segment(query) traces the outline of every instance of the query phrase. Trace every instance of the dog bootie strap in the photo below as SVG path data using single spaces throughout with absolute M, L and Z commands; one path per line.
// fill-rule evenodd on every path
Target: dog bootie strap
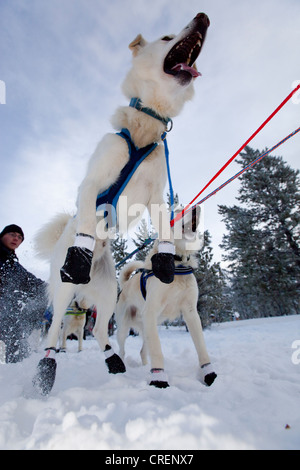
M 217 375 L 214 371 L 212 365 L 209 363 L 203 365 L 200 370 L 200 380 L 203 384 L 207 386 L 211 386 L 214 381 L 217 377 Z
M 93 252 L 95 247 L 95 238 L 90 235 L 82 233 L 77 233 L 75 239 L 74 243 L 73 247 L 74 246 L 87 249 Z
M 154 386 L 158 388 L 165 388 L 169 387 L 167 374 L 165 373 L 164 369 L 159 369 L 153 368 L 152 370 L 151 368 L 151 373 L 149 381 L 149 385 Z
M 76 234 L 74 245 L 68 249 L 67 255 L 64 266 L 61 269 L 60 273 L 62 282 L 77 284 L 87 284 L 90 280 L 90 275 L 89 277 L 92 262 L 93 252 L 95 245 L 95 241 L 93 237 L 85 234 Z

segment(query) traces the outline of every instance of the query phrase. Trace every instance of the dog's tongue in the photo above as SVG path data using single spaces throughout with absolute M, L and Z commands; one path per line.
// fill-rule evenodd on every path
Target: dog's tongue
M 197 71 L 194 67 L 191 67 L 184 63 L 180 63 L 171 68 L 174 71 L 178 71 L 178 72 L 182 71 L 186 71 L 192 75 L 192 77 L 197 77 L 201 76 L 201 73 Z

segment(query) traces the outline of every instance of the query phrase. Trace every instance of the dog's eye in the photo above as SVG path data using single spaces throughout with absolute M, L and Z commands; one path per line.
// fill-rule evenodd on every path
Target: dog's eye
M 175 37 L 169 36 L 163 36 L 165 37 L 161 38 L 161 40 L 166 41 L 170 41 Z

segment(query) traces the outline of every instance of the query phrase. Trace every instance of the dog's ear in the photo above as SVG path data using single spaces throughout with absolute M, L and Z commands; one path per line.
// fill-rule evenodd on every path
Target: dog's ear
M 135 56 L 136 56 L 142 47 L 144 47 L 147 43 L 147 41 L 143 38 L 141 34 L 140 34 L 129 44 L 129 48 L 132 52 L 134 57 Z

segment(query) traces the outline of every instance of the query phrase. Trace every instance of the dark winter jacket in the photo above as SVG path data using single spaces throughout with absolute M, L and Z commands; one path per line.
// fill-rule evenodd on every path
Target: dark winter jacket
M 25 337 L 29 336 L 34 329 L 40 326 L 43 318 L 43 314 L 47 306 L 46 287 L 46 283 L 36 277 L 25 269 L 19 262 L 17 257 L 13 251 L 7 249 L 0 240 L 0 339 L 5 342 L 10 341 L 14 338 Z

